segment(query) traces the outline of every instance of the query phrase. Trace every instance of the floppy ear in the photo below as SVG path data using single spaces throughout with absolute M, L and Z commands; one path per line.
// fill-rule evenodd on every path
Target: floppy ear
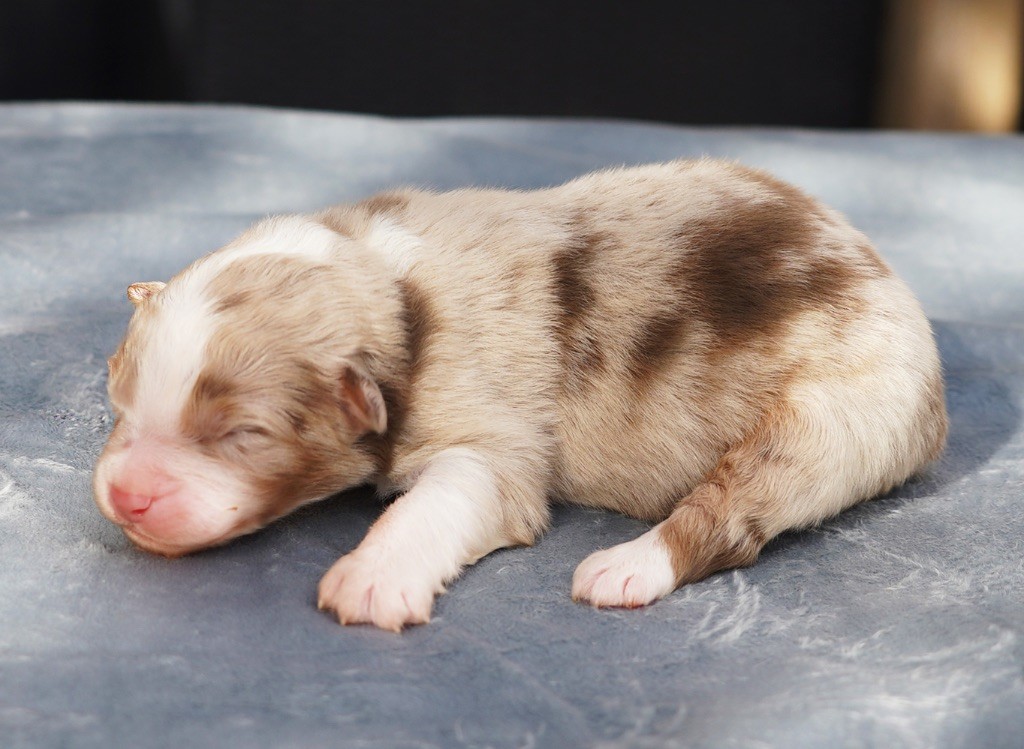
M 345 362 L 342 367 L 340 378 L 340 402 L 343 415 L 351 429 L 359 436 L 371 431 L 382 435 L 387 427 L 387 415 L 383 397 L 376 383 L 360 368 L 349 362 Z
M 138 307 L 152 296 L 162 290 L 167 285 L 162 282 L 138 282 L 130 285 L 127 289 L 127 298 L 134 306 Z

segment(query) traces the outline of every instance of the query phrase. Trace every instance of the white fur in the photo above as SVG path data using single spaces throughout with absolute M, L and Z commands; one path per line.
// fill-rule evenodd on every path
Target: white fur
M 636 539 L 592 554 L 578 566 L 573 576 L 572 595 L 575 600 L 587 601 L 598 607 L 616 606 L 632 608 L 648 604 L 672 592 L 677 585 L 669 551 L 662 539 L 658 526 Z
M 155 467 L 173 471 L 174 501 L 181 508 L 176 512 L 179 522 L 176 532 L 180 544 L 148 538 L 137 527 L 124 529 L 139 545 L 159 553 L 174 554 L 189 550 L 191 544 L 213 545 L 224 539 L 247 531 L 252 513 L 243 505 L 249 495 L 244 484 L 234 473 L 220 470 L 207 459 L 170 441 L 139 434 L 134 431 L 128 435 L 130 443 L 119 450 L 111 451 L 105 460 L 98 463 L 94 477 L 94 488 L 97 504 L 108 518 L 116 517 L 110 497 L 110 485 L 115 476 L 122 491 L 153 496 L 162 494 Z M 161 512 L 155 506 L 152 511 Z
M 176 433 L 182 411 L 204 362 L 203 353 L 207 342 L 214 332 L 210 304 L 201 291 L 188 286 L 169 285 L 155 298 L 158 302 L 153 309 L 153 317 L 145 339 L 146 353 L 138 359 L 137 386 L 131 423 L 138 432 L 155 436 L 169 436 Z
M 422 245 L 422 241 L 419 237 L 403 228 L 391 220 L 385 217 L 377 217 L 374 222 L 366 238 L 367 245 L 375 251 L 381 254 L 390 268 L 400 277 L 405 277 L 416 260 Z
M 300 215 L 286 215 L 265 219 L 224 248 L 208 255 L 194 265 L 190 274 L 202 285 L 233 262 L 245 258 L 267 254 L 301 257 L 317 261 L 329 261 L 345 239 L 316 220 Z
M 371 623 L 386 629 L 400 630 L 404 624 L 428 622 L 434 595 L 444 591 L 444 583 L 456 576 L 463 567 L 496 549 L 510 544 L 502 529 L 503 513 L 495 479 L 484 461 L 474 450 L 452 447 L 435 457 L 422 473 L 411 490 L 394 502 L 355 551 L 341 558 L 324 576 L 319 589 L 319 608 L 335 611 L 342 623 Z

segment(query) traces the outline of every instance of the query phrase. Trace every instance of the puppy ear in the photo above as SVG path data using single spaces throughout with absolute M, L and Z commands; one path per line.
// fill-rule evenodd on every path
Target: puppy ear
M 340 402 L 343 415 L 351 429 L 359 436 L 371 431 L 382 435 L 387 429 L 387 414 L 383 397 L 376 383 L 360 368 L 347 361 L 342 367 L 340 378 Z
M 138 307 L 146 301 L 152 296 L 162 290 L 167 285 L 162 282 L 138 282 L 130 285 L 127 289 L 127 298 L 134 306 Z

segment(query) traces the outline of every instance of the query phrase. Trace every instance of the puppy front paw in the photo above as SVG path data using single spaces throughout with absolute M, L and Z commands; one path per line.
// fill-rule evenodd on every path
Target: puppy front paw
M 572 596 L 575 601 L 588 602 L 596 607 L 619 607 L 634 608 L 649 604 L 672 592 L 676 586 L 676 579 L 668 550 L 661 542 L 657 534 L 652 531 L 632 541 L 604 550 L 593 553 L 578 566 L 573 577 Z
M 333 612 L 342 625 L 363 623 L 399 633 L 405 625 L 429 623 L 434 596 L 440 590 L 418 579 L 387 559 L 358 549 L 339 559 L 323 577 L 318 588 L 318 608 Z

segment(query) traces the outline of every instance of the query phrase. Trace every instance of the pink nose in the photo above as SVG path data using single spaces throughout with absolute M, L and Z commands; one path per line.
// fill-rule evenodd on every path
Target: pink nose
M 141 519 L 144 514 L 158 497 L 128 492 L 116 485 L 111 484 L 109 490 L 109 497 L 114 510 L 120 519 L 129 522 L 135 522 Z

